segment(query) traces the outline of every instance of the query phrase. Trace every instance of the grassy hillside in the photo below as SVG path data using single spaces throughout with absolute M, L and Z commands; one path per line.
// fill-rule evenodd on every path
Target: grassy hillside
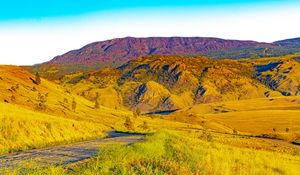
M 296 58 L 298 54 L 281 57 L 261 59 L 249 61 L 249 60 L 238 61 L 234 60 L 212 60 L 204 57 L 164 56 L 153 56 L 138 58 L 131 61 L 116 69 L 104 69 L 97 71 L 66 75 L 58 81 L 62 84 L 71 89 L 78 95 L 82 96 L 89 100 L 94 100 L 97 96 L 102 105 L 112 108 L 118 108 L 123 107 L 131 109 L 138 108 L 145 112 L 149 112 L 180 109 L 195 104 L 208 103 L 222 101 L 229 101 L 258 98 L 271 97 L 278 97 L 298 94 L 299 74 L 297 70 L 299 62 Z M 110 98 L 115 100 L 111 102 Z M 289 67 L 296 67 L 291 69 Z
M 97 157 L 81 164 L 66 168 L 49 166 L 45 167 L 34 166 L 20 170 L 16 169 L 16 174 L 27 172 L 31 174 L 154 174 L 297 174 L 299 170 L 299 154 L 300 148 L 296 145 L 300 139 L 300 98 L 299 93 L 300 75 L 299 54 L 268 58 L 253 60 L 214 60 L 204 57 L 166 56 L 153 56 L 136 58 L 116 69 L 104 69 L 88 72 L 77 72 L 56 78 L 55 83 L 42 78 L 40 84 L 36 82 L 36 77 L 21 68 L 12 66 L 0 66 L 0 138 L 1 142 L 0 147 L 2 153 L 97 137 L 103 137 L 103 131 L 113 129 L 132 132 L 147 133 L 145 142 L 127 146 L 117 146 L 101 150 Z
M 297 140 L 300 136 L 300 96 L 294 96 L 292 97 L 262 98 L 246 100 L 242 100 L 238 102 L 234 101 L 204 104 L 197 105 L 177 111 L 166 117 L 166 119 L 182 121 L 195 124 L 197 123 L 205 128 L 217 131 L 229 133 L 237 133 L 264 137 L 269 138 L 273 138 L 286 140 L 290 142 Z
M 0 102 L 0 119 L 1 123 L 0 128 L 0 154 L 16 151 L 48 146 L 53 144 L 66 143 L 98 137 L 103 137 L 106 135 L 102 132 L 108 128 L 102 124 L 98 123 L 93 123 L 86 121 L 79 121 L 55 116 L 33 111 L 27 109 L 21 108 L 15 105 Z
M 121 106 L 116 105 L 112 92 L 108 87 L 107 90 L 99 89 L 101 95 L 101 99 L 106 99 L 106 101 L 99 100 L 99 108 L 95 108 L 95 98 L 87 99 L 77 95 L 68 87 L 64 87 L 49 81 L 42 78 L 40 84 L 36 83 L 35 75 L 29 73 L 20 67 L 12 66 L 0 66 L 1 77 L 0 78 L 0 141 L 0 154 L 15 151 L 35 148 L 93 138 L 105 136 L 104 131 L 115 129 L 127 131 L 127 129 L 124 125 L 125 119 L 129 117 L 133 123 L 133 128 L 137 131 L 144 129 L 155 131 L 161 127 L 169 129 L 185 126 L 185 124 L 174 122 L 165 123 L 164 120 L 145 117 L 134 118 L 132 112 Z M 108 107 L 102 106 L 104 102 Z M 89 88 L 87 84 L 86 88 Z
M 261 59 L 254 62 L 256 69 L 257 73 L 256 78 L 257 79 L 261 82 L 267 85 L 270 89 L 275 90 L 287 96 L 294 95 L 299 95 L 300 91 L 300 81 L 299 77 L 300 63 L 298 57 L 298 55 L 292 55 L 290 56 L 280 57 L 269 59 Z
M 102 106 L 98 109 L 94 109 L 95 102 L 87 100 L 71 92 L 67 89 L 44 79 L 41 80 L 41 84 L 35 83 L 35 76 L 16 66 L 0 66 L 0 117 L 1 121 L 0 126 L 0 153 L 4 153 L 19 150 L 28 149 L 65 142 L 72 142 L 72 141 L 104 136 L 104 131 L 115 127 L 124 128 L 123 123 L 126 116 L 131 116 L 132 112 L 107 108 Z

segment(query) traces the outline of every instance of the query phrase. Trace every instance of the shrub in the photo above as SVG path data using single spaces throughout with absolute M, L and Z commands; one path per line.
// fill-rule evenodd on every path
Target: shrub
M 11 102 L 16 102 L 16 98 L 13 94 L 11 97 Z
M 68 103 L 68 99 L 66 98 L 63 99 L 64 103 Z
M 238 134 L 238 131 L 235 129 L 233 129 L 233 134 Z
M 41 80 L 40 76 L 38 72 L 36 72 L 35 77 L 35 82 L 37 85 L 41 84 Z
M 97 98 L 95 101 L 94 109 L 99 109 L 100 107 L 98 100 Z
M 143 121 L 142 129 L 147 130 L 149 129 L 148 122 L 147 121 Z
M 75 100 L 75 98 L 73 98 L 72 105 L 72 110 L 75 111 L 76 109 L 77 104 Z
M 36 109 L 39 110 L 45 110 L 46 108 L 46 104 L 45 104 L 47 101 L 47 95 L 43 95 L 40 93 L 38 93 L 38 96 L 36 102 L 37 100 Z
M 132 120 L 131 120 L 129 116 L 127 116 L 125 120 L 124 125 L 128 130 L 133 130 L 134 128 L 134 124 Z
M 138 116 L 142 115 L 141 114 L 141 111 L 138 107 L 136 110 L 137 117 Z

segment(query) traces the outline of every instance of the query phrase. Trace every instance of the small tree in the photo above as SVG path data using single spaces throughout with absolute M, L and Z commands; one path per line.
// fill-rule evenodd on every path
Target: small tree
M 99 109 L 100 108 L 99 101 L 98 102 L 99 98 L 99 94 L 100 93 L 96 92 L 95 102 L 94 109 Z
M 41 80 L 40 76 L 38 72 L 36 72 L 35 77 L 35 81 L 37 85 L 41 84 Z
M 66 98 L 64 98 L 63 101 L 64 103 L 68 103 L 68 99 Z
M 233 129 L 233 134 L 238 134 L 238 131 L 235 129 Z
M 137 117 L 138 116 L 142 115 L 141 114 L 141 111 L 138 107 L 136 110 Z
M 149 129 L 148 122 L 147 121 L 143 121 L 143 123 L 142 127 L 144 130 L 148 130 Z
M 13 94 L 11 97 L 11 102 L 16 102 L 16 98 Z
M 100 107 L 98 100 L 97 98 L 95 101 L 94 109 L 99 109 Z
M 135 110 L 133 112 L 133 117 L 136 118 L 137 118 L 137 114 Z
M 125 120 L 124 125 L 128 130 L 133 130 L 134 128 L 134 124 L 132 120 L 131 120 L 129 116 L 127 116 Z
M 38 93 L 37 102 L 37 109 L 40 110 L 45 110 L 46 108 L 46 104 L 45 104 L 47 100 L 47 96 L 45 95 L 40 94 L 42 93 Z
M 135 118 L 139 116 L 141 113 L 140 109 L 138 108 L 134 110 L 133 111 L 133 115 Z
M 73 98 L 72 105 L 72 110 L 75 111 L 76 109 L 77 104 L 75 100 L 75 98 Z

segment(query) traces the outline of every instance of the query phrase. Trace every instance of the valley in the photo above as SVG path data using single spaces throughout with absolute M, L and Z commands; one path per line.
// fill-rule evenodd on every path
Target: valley
M 68 174 L 152 174 L 248 174 L 248 170 L 253 174 L 297 174 L 300 170 L 300 66 L 299 53 L 281 54 L 259 58 L 242 58 L 228 59 L 209 57 L 203 55 L 183 54 L 185 50 L 175 49 L 182 46 L 169 46 L 167 50 L 153 50 L 153 54 L 136 54 L 129 52 L 129 56 L 117 64 L 110 62 L 99 67 L 94 63 L 100 56 L 90 57 L 90 53 L 107 57 L 108 53 L 99 53 L 97 49 L 114 50 L 114 46 L 104 46 L 100 42 L 86 46 L 84 50 L 92 48 L 90 52 L 72 51 L 63 56 L 58 56 L 48 63 L 32 66 L 0 66 L 0 153 L 2 157 L 9 157 L 13 155 L 50 149 L 53 156 L 57 147 L 64 149 L 64 145 L 74 145 L 91 142 L 87 140 L 101 140 L 107 137 L 107 131 L 115 130 L 129 134 L 142 134 L 146 136 L 142 142 L 126 145 L 112 144 L 97 151 L 97 146 L 93 145 L 93 153 L 71 166 L 47 164 L 33 162 L 5 172 L 11 174 Z M 237 41 L 225 42 L 225 46 L 206 47 L 208 49 L 224 49 L 228 51 L 243 44 L 255 47 L 292 47 L 297 40 L 289 40 L 272 43 L 242 42 Z M 129 37 L 129 46 L 136 42 L 157 43 L 158 38 L 135 40 Z M 174 42 L 200 42 L 204 39 L 173 38 Z M 120 47 L 126 44 L 128 38 L 108 41 L 103 43 L 121 43 Z M 90 61 L 82 67 L 78 64 L 86 53 Z M 67 66 L 60 60 L 68 61 L 74 66 Z M 158 39 L 163 43 L 170 40 Z M 37 154 L 37 158 L 46 159 Z M 68 56 L 76 60 L 68 60 Z

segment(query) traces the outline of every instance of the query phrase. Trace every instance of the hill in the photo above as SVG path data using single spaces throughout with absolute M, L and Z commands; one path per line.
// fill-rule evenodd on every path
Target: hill
M 57 84 L 42 78 L 40 83 L 37 82 L 35 75 L 31 74 L 20 67 L 0 65 L 0 142 L 0 154 L 17 151 L 73 142 L 106 136 L 105 131 L 114 129 L 126 131 L 127 129 L 124 124 L 127 118 L 131 120 L 133 113 L 122 106 L 117 106 L 113 99 L 115 95 L 111 89 L 99 89 L 104 100 L 99 101 L 99 106 L 95 107 L 95 98 L 84 98 L 76 94 L 70 87 Z M 153 131 L 163 127 L 171 130 L 175 127 L 181 127 L 186 124 L 170 121 L 164 121 L 160 119 L 153 119 L 140 116 L 139 118 L 135 118 L 132 124 L 136 131 L 142 130 L 146 126 Z M 89 88 L 88 83 L 85 87 L 78 84 L 78 88 Z M 107 85 L 111 79 L 107 76 Z M 105 102 L 106 106 L 101 105 Z M 100 70 L 105 72 L 107 70 Z M 100 75 L 105 76 L 105 74 Z
M 216 60 L 203 57 L 171 56 L 149 56 L 134 59 L 123 65 L 118 68 L 102 69 L 95 71 L 66 75 L 59 80 L 63 85 L 71 89 L 77 94 L 91 100 L 98 96 L 101 104 L 111 108 L 116 108 L 124 106 L 130 109 L 138 108 L 145 112 L 154 112 L 180 109 L 195 104 L 258 98 L 287 96 L 299 94 L 299 73 L 297 69 L 300 65 L 297 54 L 281 57 L 239 61 L 237 60 Z M 115 99 L 113 101 L 108 99 Z
M 4 66 L 0 65 L 0 119 L 1 123 L 0 138 L 0 154 L 8 152 L 46 146 L 54 144 L 70 142 L 78 140 L 88 139 L 96 137 L 105 137 L 104 131 L 109 129 L 113 126 L 117 126 L 116 121 L 120 121 L 129 112 L 102 107 L 98 110 L 93 109 L 94 103 L 74 94 L 67 89 L 49 81 L 42 79 L 39 85 L 35 80 L 35 76 L 21 68 L 16 66 Z M 72 107 L 74 102 L 76 107 Z
M 291 142 L 300 138 L 300 110 L 300 96 L 292 96 L 290 97 L 260 98 L 237 101 L 217 102 L 216 103 L 200 104 L 185 108 L 177 111 L 165 117 L 165 119 L 175 120 L 195 124 L 197 123 L 205 128 L 215 131 L 231 133 L 250 136 L 254 137 L 269 138 L 284 140 Z
M 288 39 L 274 42 L 274 44 L 276 44 L 282 46 L 295 45 L 299 45 L 300 43 L 300 38 L 291 38 L 293 39 Z
M 39 84 L 34 75 L 19 67 L 13 66 L 0 66 L 0 118 L 1 122 L 0 139 L 0 154 L 15 151 L 28 149 L 98 137 L 104 137 L 104 131 L 114 129 L 126 131 L 149 133 L 144 142 L 125 146 L 117 145 L 107 148 L 102 148 L 97 157 L 67 168 L 59 166 L 43 166 L 32 163 L 15 168 L 12 173 L 46 174 L 103 173 L 113 173 L 117 172 L 132 173 L 146 173 L 152 172 L 192 174 L 198 173 L 215 174 L 233 174 L 238 173 L 247 174 L 250 166 L 253 173 L 275 174 L 279 172 L 295 175 L 299 168 L 299 147 L 293 144 L 299 143 L 300 133 L 299 111 L 300 107 L 299 88 L 299 54 L 271 58 L 234 60 L 225 59 L 216 60 L 205 57 L 174 56 L 156 55 L 137 58 L 130 61 L 117 68 L 108 68 L 62 75 L 54 83 L 42 78 Z M 95 107 L 96 99 L 99 103 L 99 109 Z M 119 159 L 120 155 L 131 159 Z M 77 108 L 72 108 L 74 100 Z M 258 167 L 257 162 L 263 162 Z M 220 161 L 225 157 L 227 161 Z M 133 128 L 127 128 L 126 124 Z M 132 113 L 129 109 L 137 113 Z M 220 165 L 225 167 L 220 169 Z

